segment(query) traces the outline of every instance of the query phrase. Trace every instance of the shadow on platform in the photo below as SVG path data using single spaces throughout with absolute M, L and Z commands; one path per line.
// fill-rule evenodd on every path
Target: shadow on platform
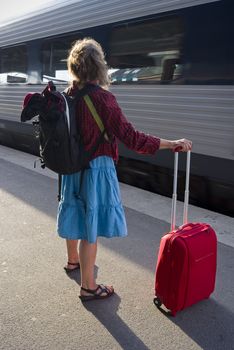
M 83 303 L 83 305 L 88 311 L 92 313 L 99 322 L 103 324 L 103 325 L 116 341 L 122 349 L 127 350 L 135 349 L 140 350 L 150 350 L 143 342 L 140 338 L 135 335 L 134 333 L 123 320 L 119 317 L 118 312 L 119 306 L 121 302 L 121 298 L 116 293 L 109 299 L 104 301 L 100 301 L 93 303 L 91 302 Z

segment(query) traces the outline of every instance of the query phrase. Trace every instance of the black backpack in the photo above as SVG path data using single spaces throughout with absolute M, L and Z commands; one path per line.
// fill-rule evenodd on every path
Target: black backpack
M 41 94 L 37 93 L 29 94 L 25 97 L 23 110 L 21 116 L 21 121 L 24 122 L 38 115 L 38 119 L 32 123 L 37 126 L 37 133 L 39 138 L 40 152 L 40 159 L 43 167 L 46 167 L 59 174 L 71 174 L 79 171 L 88 168 L 90 159 L 96 150 L 99 144 L 104 141 L 104 138 L 108 139 L 102 122 L 88 94 L 92 91 L 99 88 L 98 85 L 88 84 L 74 96 L 70 96 L 65 92 L 58 92 L 53 82 L 49 82 Z M 78 120 L 76 112 L 76 107 L 78 100 L 83 97 L 93 117 L 97 123 L 100 129 L 100 136 L 97 140 L 93 148 L 87 152 L 84 148 L 82 136 L 79 129 Z

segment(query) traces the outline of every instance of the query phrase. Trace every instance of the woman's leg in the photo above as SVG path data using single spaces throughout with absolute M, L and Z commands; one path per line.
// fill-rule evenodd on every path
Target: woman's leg
M 89 243 L 89 242 L 85 240 L 81 240 L 80 242 L 79 249 L 80 260 L 81 272 L 81 286 L 88 289 L 95 289 L 96 287 L 96 283 L 94 277 L 94 268 L 96 259 L 97 249 L 97 242 L 95 243 Z
M 89 243 L 89 242 L 85 240 L 81 240 L 79 247 L 80 264 L 81 270 L 81 287 L 88 289 L 93 290 L 97 289 L 98 285 L 96 283 L 94 276 L 94 268 L 96 259 L 97 251 L 97 242 L 95 243 Z M 81 295 L 88 295 L 89 293 L 85 291 L 81 290 Z M 109 286 L 106 288 L 110 291 L 113 291 L 113 287 Z M 109 293 L 107 293 L 107 292 L 100 293 L 104 295 Z
M 79 263 L 78 246 L 78 240 L 68 240 L 68 239 L 66 240 L 67 250 L 68 262 L 70 262 L 71 264 L 72 262 L 71 266 L 69 263 L 67 265 L 67 268 L 72 270 L 73 269 L 78 267 L 72 264 L 75 264 Z

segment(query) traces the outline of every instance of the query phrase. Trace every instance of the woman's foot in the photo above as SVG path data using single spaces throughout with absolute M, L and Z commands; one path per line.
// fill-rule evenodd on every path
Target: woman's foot
M 80 298 L 82 302 L 96 300 L 101 299 L 105 299 L 113 295 L 114 294 L 114 290 L 113 286 L 108 286 L 101 284 L 99 285 L 97 285 L 95 289 L 90 289 L 82 287 L 81 286 L 81 290 L 79 298 Z
M 64 268 L 64 270 L 68 273 L 69 273 L 76 270 L 80 269 L 80 263 L 78 262 L 75 263 L 67 261 L 69 262 L 67 264 Z

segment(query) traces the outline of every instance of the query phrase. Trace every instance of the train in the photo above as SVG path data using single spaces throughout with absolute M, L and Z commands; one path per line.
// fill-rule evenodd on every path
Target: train
M 234 5 L 233 0 L 110 0 L 92 0 L 86 1 L 62 0 L 55 2 L 49 2 L 44 8 L 0 25 L 0 144 L 37 155 L 39 150 L 32 123 L 20 123 L 20 117 L 23 98 L 29 92 L 41 92 L 48 81 L 52 80 L 61 91 L 67 87 L 70 78 L 66 66 L 67 55 L 72 43 L 85 37 L 91 37 L 98 41 L 103 47 L 112 83 L 109 89 L 116 97 L 126 117 L 139 130 L 167 139 L 187 138 L 193 141 L 190 184 L 190 203 L 205 208 L 234 217 L 234 47 L 233 43 L 234 31 L 233 21 Z M 166 196 L 171 196 L 173 179 L 173 152 L 161 150 L 153 156 L 135 154 L 120 143 L 119 148 L 120 155 L 117 170 L 120 181 Z M 185 155 L 181 154 L 179 165 L 178 199 L 183 200 L 185 169 Z

